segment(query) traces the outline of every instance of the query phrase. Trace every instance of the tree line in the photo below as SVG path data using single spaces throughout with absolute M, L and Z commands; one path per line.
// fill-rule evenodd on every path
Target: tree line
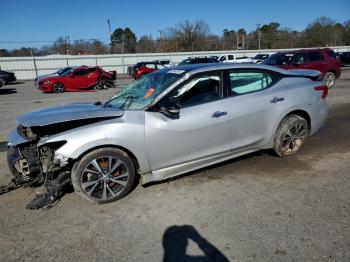
M 209 26 L 205 21 L 201 20 L 193 22 L 186 21 L 164 30 L 159 31 L 159 36 L 155 37 L 151 35 L 143 35 L 138 39 L 133 31 L 129 28 L 117 28 L 111 35 L 109 44 L 96 39 L 88 40 L 77 40 L 70 42 L 68 37 L 60 37 L 50 45 L 47 45 L 40 48 L 34 48 L 24 47 L 12 50 L 0 49 L 0 56 L 36 56 L 58 54 L 83 55 L 85 54 L 132 53 L 173 52 L 199 51 L 242 50 L 271 49 L 279 49 L 332 46 L 346 45 L 350 45 L 350 19 L 342 23 L 337 22 L 327 17 L 319 17 L 312 22 L 302 31 L 293 30 L 289 28 L 283 28 L 278 22 L 272 22 L 268 24 L 258 25 L 255 30 L 248 32 L 243 28 L 236 30 L 228 28 L 224 29 L 221 35 L 211 34 Z

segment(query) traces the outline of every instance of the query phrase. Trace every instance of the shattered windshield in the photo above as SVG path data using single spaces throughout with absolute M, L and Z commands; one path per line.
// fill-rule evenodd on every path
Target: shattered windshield
M 133 82 L 125 87 L 108 101 L 105 103 L 104 107 L 108 107 L 119 108 L 123 110 L 127 109 L 134 110 L 140 110 L 151 104 L 158 95 L 168 87 L 184 75 L 184 71 L 180 70 L 173 70 L 165 71 L 161 70 L 145 76 L 138 80 L 133 81 Z

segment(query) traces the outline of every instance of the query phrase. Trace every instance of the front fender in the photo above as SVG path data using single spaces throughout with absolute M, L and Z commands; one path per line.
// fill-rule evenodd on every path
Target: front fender
M 145 150 L 144 127 L 144 113 L 143 117 L 134 113 L 130 113 L 120 118 L 101 122 L 71 130 L 65 132 L 51 137 L 40 143 L 43 144 L 50 143 L 64 140 L 68 142 L 58 149 L 56 153 L 72 159 L 77 159 L 86 152 L 96 147 L 109 146 L 116 146 L 125 148 L 134 154 L 139 164 L 141 173 L 146 173 L 151 171 Z

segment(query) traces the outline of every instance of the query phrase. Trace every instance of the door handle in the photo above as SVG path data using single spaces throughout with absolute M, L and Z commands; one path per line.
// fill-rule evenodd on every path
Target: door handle
M 269 102 L 274 103 L 278 103 L 284 101 L 284 98 L 282 97 L 275 97 Z
M 213 113 L 212 117 L 218 118 L 219 117 L 227 115 L 227 112 L 225 111 L 217 111 Z

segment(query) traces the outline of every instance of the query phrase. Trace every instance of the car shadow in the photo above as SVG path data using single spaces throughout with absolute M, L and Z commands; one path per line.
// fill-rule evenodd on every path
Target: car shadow
M 26 82 L 24 81 L 13 81 L 15 82 L 10 82 L 5 85 L 13 85 L 22 84 Z
M 14 88 L 0 88 L 0 95 L 4 95 L 9 94 L 17 93 L 17 90 Z
M 5 141 L 0 141 L 0 152 L 6 152 L 7 150 L 7 142 Z
M 208 261 L 223 262 L 229 261 L 223 253 L 217 248 L 203 237 L 199 233 L 194 227 L 190 225 L 186 225 L 178 226 L 174 225 L 167 228 L 163 235 L 162 243 L 164 251 L 163 260 L 165 262 L 181 261 L 183 262 L 190 261 L 194 261 L 198 262 L 203 261 Z M 197 255 L 195 256 L 187 254 L 187 247 L 190 240 L 195 242 L 204 255 Z

